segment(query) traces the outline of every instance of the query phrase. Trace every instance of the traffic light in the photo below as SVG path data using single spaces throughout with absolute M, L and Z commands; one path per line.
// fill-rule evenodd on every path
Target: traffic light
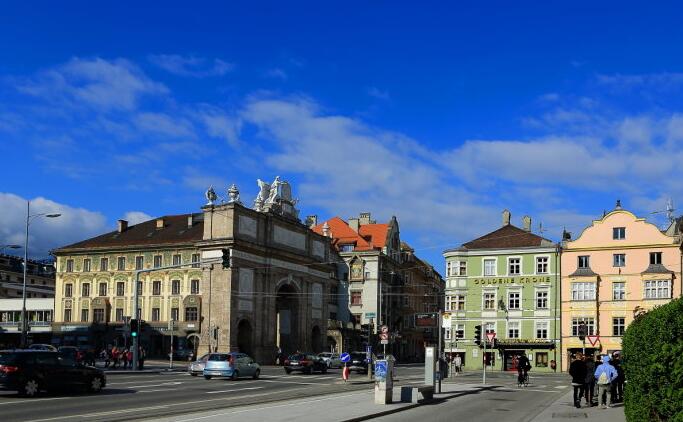
M 227 249 L 222 249 L 222 268 L 227 269 L 231 267 L 230 256 L 230 250 L 226 248 Z
M 131 337 L 137 337 L 139 332 L 139 324 L 137 319 L 131 319 L 130 322 L 130 327 Z
M 585 338 L 588 334 L 588 328 L 586 324 L 583 321 L 579 324 L 578 329 L 578 336 L 581 341 L 585 340 Z
M 474 340 L 475 344 L 480 345 L 481 345 L 482 337 L 482 326 L 480 325 L 476 325 L 475 328 L 475 335 Z

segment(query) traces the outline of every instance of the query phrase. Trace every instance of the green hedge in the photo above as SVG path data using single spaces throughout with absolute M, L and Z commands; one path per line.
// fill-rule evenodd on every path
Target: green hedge
M 677 299 L 665 305 L 658 307 L 636 318 L 626 330 L 623 340 L 624 367 L 626 380 L 625 391 L 625 414 L 628 422 L 670 421 L 683 422 L 683 299 Z

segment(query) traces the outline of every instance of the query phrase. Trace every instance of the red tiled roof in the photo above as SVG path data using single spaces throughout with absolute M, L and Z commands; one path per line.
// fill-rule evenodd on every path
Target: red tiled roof
M 342 219 L 338 217 L 334 217 L 326 221 L 330 230 L 334 245 L 338 248 L 339 245 L 354 244 L 355 246 L 354 250 L 359 251 L 366 251 L 376 249 L 380 249 L 385 246 L 388 229 L 388 224 L 370 224 L 361 226 L 358 233 L 354 230 Z M 319 234 L 323 234 L 324 222 L 314 227 L 313 231 Z
M 376 248 L 383 248 L 386 244 L 387 236 L 389 225 L 387 224 L 367 224 L 369 225 L 364 225 L 359 228 L 360 235 L 364 238 L 369 240 L 372 246 Z

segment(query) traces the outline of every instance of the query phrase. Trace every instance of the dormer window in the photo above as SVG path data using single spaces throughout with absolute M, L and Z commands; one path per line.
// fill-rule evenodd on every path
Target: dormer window
M 340 245 L 340 252 L 352 252 L 354 249 L 354 245 L 352 244 L 346 244 L 344 245 Z
M 621 240 L 625 239 L 625 227 L 614 227 L 613 230 L 613 239 L 616 240 Z

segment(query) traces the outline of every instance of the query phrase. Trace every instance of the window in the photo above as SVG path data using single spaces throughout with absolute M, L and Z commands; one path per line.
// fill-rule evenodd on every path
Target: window
M 91 259 L 84 259 L 83 262 L 83 272 L 90 272 L 91 270 Z
M 181 255 L 179 254 L 174 254 L 172 260 L 173 265 L 181 265 L 181 260 L 182 262 Z
M 81 296 L 85 297 L 89 297 L 90 295 L 90 284 L 88 283 L 83 283 L 82 286 Z
M 613 254 L 613 267 L 624 267 L 625 265 L 625 254 Z
M 152 321 L 154 321 L 156 322 L 160 320 L 160 308 L 152 308 Z
M 612 318 L 613 326 L 613 336 L 623 336 L 625 331 L 625 318 L 623 317 L 614 317 L 616 318 Z
M 461 311 L 465 310 L 465 294 L 456 294 L 452 295 L 446 296 L 446 311 Z
M 466 276 L 467 274 L 467 262 L 465 261 L 459 261 L 458 266 L 458 275 L 461 276 Z
M 362 305 L 362 291 L 351 291 L 351 296 L 350 294 L 351 301 L 351 305 Z
M 72 259 L 68 259 L 66 262 L 66 272 L 73 272 L 74 260 Z
M 495 259 L 484 259 L 484 276 L 495 276 L 496 274 L 496 263 Z
M 116 287 L 116 295 L 119 296 L 124 296 L 125 292 L 125 282 L 117 282 Z
M 587 335 L 595 335 L 595 325 L 594 318 L 574 317 L 576 318 L 572 318 L 572 336 L 578 336 L 578 328 L 581 322 L 584 322 L 587 326 L 588 330 Z
M 546 290 L 537 290 L 536 293 L 536 309 L 548 309 L 548 302 L 549 292 Z
M 192 259 L 192 268 L 199 268 L 200 266 L 200 254 L 192 254 L 191 261 Z
M 444 340 L 450 340 L 451 338 L 451 328 L 449 327 L 444 327 Z
M 101 258 L 100 261 L 100 271 L 108 271 L 108 258 Z
M 161 293 L 161 281 L 153 281 L 153 290 L 152 294 L 155 295 L 160 295 Z
M 485 333 L 491 333 L 495 332 L 495 323 L 493 322 L 486 322 L 484 325 Z
M 509 266 L 509 270 L 508 275 L 520 275 L 521 271 L 521 259 L 519 258 L 509 258 L 508 262 Z
M 449 276 L 453 275 L 452 272 L 452 264 L 454 264 L 450 261 L 447 262 L 446 275 Z
M 191 294 L 199 294 L 199 280 L 191 280 Z
M 88 322 L 89 313 L 88 309 L 82 309 L 81 312 L 81 322 Z
M 589 268 L 589 256 L 578 256 L 578 268 L 582 269 L 586 269 Z
M 158 268 L 162 266 L 162 255 L 155 255 L 153 258 L 153 264 L 154 268 Z
M 455 327 L 455 338 L 458 339 L 464 339 L 465 337 L 465 324 L 456 324 Z
M 93 322 L 96 323 L 102 323 L 106 322 L 105 319 L 105 310 L 103 309 L 94 309 L 93 314 Z
M 520 338 L 520 322 L 518 321 L 509 321 L 507 325 L 508 326 L 508 330 L 507 337 L 511 339 L 516 339 Z
M 107 283 L 104 282 L 99 284 L 99 296 L 107 296 Z
M 135 266 L 136 270 L 142 270 L 144 266 L 144 256 L 136 256 L 135 261 Z
M 623 282 L 615 282 L 612 284 L 613 290 L 613 300 L 625 300 L 625 283 Z
M 138 295 L 142 295 L 143 293 L 143 283 L 142 281 L 138 281 L 138 285 L 137 288 L 138 292 L 137 293 Z
M 547 274 L 548 272 L 549 258 L 547 257 L 536 257 L 536 270 L 537 274 Z
M 520 309 L 520 297 L 521 293 L 518 291 L 511 291 L 509 292 L 508 293 L 508 309 L 512 310 L 516 310 Z
M 179 308 L 171 308 L 171 320 L 176 321 L 180 320 L 179 319 Z
M 124 257 L 118 257 L 117 260 L 117 270 L 120 271 L 125 271 L 126 262 L 126 258 Z
M 648 280 L 650 281 L 645 281 L 644 294 L 645 299 L 667 299 L 671 297 L 670 280 Z
M 650 252 L 650 264 L 653 265 L 661 265 L 662 263 L 662 252 Z
M 547 367 L 548 365 L 548 353 L 546 352 L 537 352 L 535 356 L 535 366 L 538 367 Z
M 496 310 L 495 297 L 496 296 L 495 292 L 484 292 L 483 296 L 484 304 L 483 308 L 486 310 Z
M 172 294 L 175 295 L 179 295 L 180 293 L 180 280 L 172 280 Z
M 64 312 L 64 322 L 71 322 L 72 316 L 72 310 L 70 309 L 65 309 Z
M 122 322 L 124 319 L 124 309 L 122 308 L 116 308 L 115 313 L 116 322 Z
M 71 283 L 67 283 L 66 285 L 65 283 L 65 297 L 72 297 L 72 290 L 73 286 Z
M 621 240 L 625 239 L 625 227 L 614 227 L 613 230 L 613 239 L 617 240 Z
M 345 245 L 340 245 L 340 252 L 352 252 L 354 249 L 354 245 L 352 244 L 343 244 Z
M 548 331 L 549 323 L 546 321 L 537 321 L 535 324 L 535 338 L 538 339 L 547 339 L 548 337 Z
M 198 316 L 197 307 L 188 307 L 186 308 L 185 309 L 185 321 L 196 321 L 198 320 Z
M 595 300 L 595 282 L 576 282 L 571 285 L 572 296 L 572 300 Z

